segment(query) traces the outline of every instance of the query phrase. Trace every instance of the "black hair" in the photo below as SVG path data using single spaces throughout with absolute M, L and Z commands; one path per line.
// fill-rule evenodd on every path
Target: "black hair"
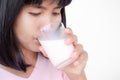
M 22 52 L 19 47 L 19 43 L 14 32 L 13 27 L 15 20 L 20 11 L 24 5 L 35 4 L 41 4 L 43 0 L 0 0 L 0 64 L 13 68 L 17 70 L 26 71 L 26 69 L 29 65 L 25 63 L 25 62 L 22 57 Z M 62 17 L 62 22 L 63 22 L 65 26 L 66 24 L 65 8 L 65 6 L 71 3 L 71 0 L 57 0 L 59 1 L 58 5 L 62 7 L 61 13 Z M 55 0 L 51 0 L 53 1 Z

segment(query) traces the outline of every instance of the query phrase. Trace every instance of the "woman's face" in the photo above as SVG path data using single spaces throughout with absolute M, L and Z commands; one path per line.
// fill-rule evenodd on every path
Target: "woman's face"
M 44 0 L 42 4 L 40 5 L 27 5 L 23 7 L 16 19 L 14 26 L 14 30 L 17 37 L 20 43 L 20 47 L 24 53 L 25 50 L 35 52 L 40 52 L 39 47 L 40 45 L 37 39 L 38 35 L 39 37 L 39 32 L 41 28 L 44 28 L 42 27 L 48 24 L 53 24 L 53 26 L 58 26 L 61 21 L 61 12 L 60 14 L 61 9 L 62 8 L 58 7 L 57 2 L 55 2 L 51 3 L 51 0 Z

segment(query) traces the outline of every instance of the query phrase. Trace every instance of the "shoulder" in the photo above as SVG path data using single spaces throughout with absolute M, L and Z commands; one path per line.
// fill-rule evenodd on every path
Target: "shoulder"
M 46 73 L 47 76 L 48 77 L 52 80 L 59 80 L 57 79 L 62 80 L 69 80 L 68 76 L 61 70 L 60 70 L 53 66 L 49 59 L 46 58 L 40 55 L 39 60 L 39 61 L 42 63 L 38 65 L 42 65 L 40 69 L 38 70 L 41 70 L 41 68 L 45 75 Z
M 1 74 L 0 75 L 0 79 L 6 80 L 10 80 L 8 79 L 12 78 L 9 74 L 9 73 L 6 69 L 6 67 L 0 64 L 0 73 L 3 73 Z M 14 79 L 13 78 L 13 80 L 14 80 Z

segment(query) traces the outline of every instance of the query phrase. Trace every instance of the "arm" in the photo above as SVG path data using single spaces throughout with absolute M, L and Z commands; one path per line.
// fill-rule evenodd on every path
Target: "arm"
M 78 63 L 76 64 L 73 63 L 67 66 L 63 69 L 64 71 L 70 79 L 71 80 L 87 80 L 84 70 L 86 65 L 87 59 L 88 56 L 86 52 L 81 53 L 81 57 L 80 55 L 79 58 L 77 60 Z
M 63 68 L 65 69 L 63 69 L 66 74 L 67 74 L 70 79 L 71 80 L 87 80 L 86 77 L 84 70 L 88 59 L 88 55 L 86 51 L 85 52 L 82 45 L 77 43 L 77 37 L 73 34 L 71 30 L 68 30 L 68 33 L 66 30 L 66 34 L 68 34 L 69 41 L 66 40 L 66 43 L 69 44 L 73 44 L 74 48 L 74 50 L 70 58 L 72 62 L 72 63 L 65 67 Z
M 84 70 L 80 75 L 76 76 L 75 76 L 72 74 L 67 74 L 70 79 L 71 80 L 87 80 Z
M 82 72 L 82 74 L 81 74 L 79 79 L 77 80 L 87 80 L 85 73 L 86 72 Z

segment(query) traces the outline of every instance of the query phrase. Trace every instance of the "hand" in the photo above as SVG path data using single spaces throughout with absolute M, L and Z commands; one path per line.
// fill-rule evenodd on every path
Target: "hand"
M 67 45 L 72 44 L 73 44 L 74 48 L 73 54 L 72 54 L 70 59 L 73 61 L 71 64 L 62 69 L 65 73 L 66 71 L 66 73 L 70 78 L 72 80 L 80 80 L 80 76 L 83 77 L 80 75 L 83 75 L 85 66 L 86 66 L 86 61 L 87 63 L 88 56 L 86 52 L 85 50 L 84 52 L 82 45 L 77 43 L 77 37 L 73 34 L 71 29 L 66 29 L 65 32 L 66 33 L 68 38 L 65 40 L 65 42 Z M 86 79 L 81 79 L 84 80 Z

